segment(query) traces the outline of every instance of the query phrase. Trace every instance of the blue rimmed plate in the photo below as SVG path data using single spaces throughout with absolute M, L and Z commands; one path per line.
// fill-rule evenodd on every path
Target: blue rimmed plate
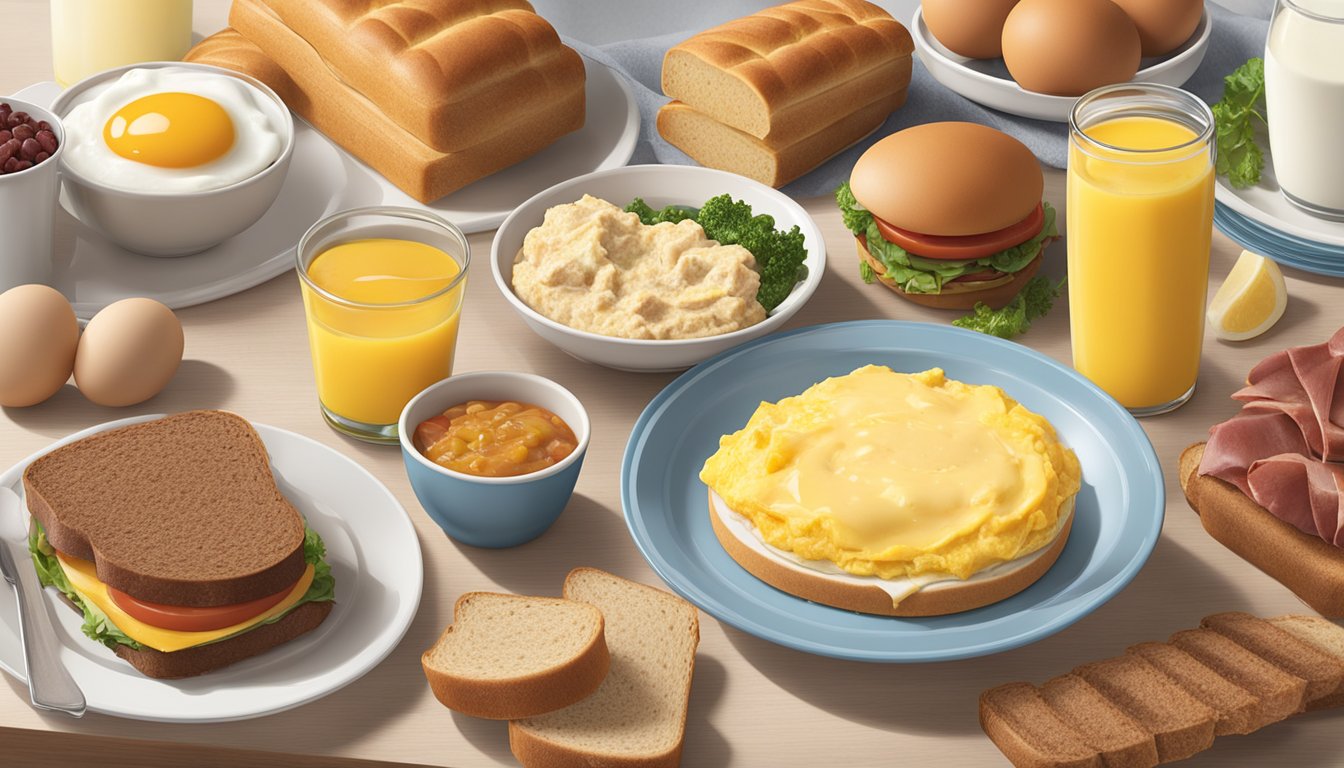
M 814 654 L 861 661 L 924 662 L 974 657 L 1012 649 L 1051 635 L 1094 611 L 1128 584 L 1146 561 L 1161 532 L 1165 495 L 1160 464 L 1143 430 L 1129 413 L 1074 370 L 1024 346 L 949 326 L 879 320 L 813 326 L 747 343 L 703 363 L 677 378 L 647 406 L 631 433 L 622 464 L 622 499 L 628 526 L 639 549 L 669 587 L 721 621 L 772 642 Z M 724 552 L 711 528 L 705 489 L 697 477 L 704 460 L 716 450 L 720 435 L 742 427 L 760 402 L 794 395 L 828 376 L 842 375 L 870 362 L 909 372 L 941 366 L 950 377 L 974 384 L 994 384 L 1049 420 L 1080 459 L 1084 478 L 1067 547 L 1051 570 L 1030 588 L 998 604 L 950 616 L 908 619 L 862 615 L 804 601 L 758 581 Z
M 1218 202 L 1215 207 L 1214 223 L 1217 229 L 1244 248 L 1271 258 L 1283 265 L 1322 275 L 1334 277 L 1344 277 L 1344 248 L 1308 240 L 1274 230 L 1242 215 L 1235 210 Z

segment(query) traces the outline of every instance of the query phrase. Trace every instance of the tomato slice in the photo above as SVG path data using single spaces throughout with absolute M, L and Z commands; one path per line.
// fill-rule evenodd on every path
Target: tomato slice
M 877 227 L 883 237 L 914 255 L 934 259 L 961 260 L 983 258 L 1005 249 L 1024 243 L 1040 233 L 1044 225 L 1043 204 L 1039 205 L 1022 221 L 997 231 L 980 235 L 964 236 L 941 236 L 920 234 L 899 228 L 875 216 Z
M 108 591 L 114 603 L 132 617 L 149 625 L 163 629 L 190 632 L 207 631 L 229 627 L 251 619 L 280 603 L 294 589 L 293 584 L 281 592 L 252 601 L 231 605 L 201 608 L 168 605 L 141 600 L 109 586 Z

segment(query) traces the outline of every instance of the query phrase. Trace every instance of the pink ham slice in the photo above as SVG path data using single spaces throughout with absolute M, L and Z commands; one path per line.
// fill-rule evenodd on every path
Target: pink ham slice
M 1272 355 L 1253 368 L 1248 378 L 1249 385 L 1232 396 L 1246 403 L 1245 411 L 1281 411 L 1296 423 L 1313 454 L 1327 461 L 1344 461 L 1344 329 L 1340 329 L 1327 343 L 1289 349 Z
M 1288 453 L 1256 461 L 1250 465 L 1247 478 L 1250 491 L 1249 496 L 1276 516 L 1311 535 L 1315 535 L 1337 546 L 1344 546 L 1344 465 L 1324 462 L 1296 453 Z
M 1200 467 L 1200 474 L 1213 476 L 1235 485 L 1247 496 L 1252 496 L 1247 480 L 1247 471 L 1255 462 L 1283 454 L 1307 454 L 1309 447 L 1294 420 L 1283 412 L 1271 410 L 1251 411 L 1248 407 L 1229 420 L 1212 427 Z

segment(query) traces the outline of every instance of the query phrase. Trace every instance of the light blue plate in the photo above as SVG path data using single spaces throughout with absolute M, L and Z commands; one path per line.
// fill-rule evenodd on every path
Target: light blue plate
M 1244 248 L 1268 257 L 1283 265 L 1322 275 L 1334 277 L 1344 277 L 1344 249 L 1305 239 L 1269 228 L 1241 215 L 1218 202 L 1215 207 L 1214 221 L 1216 228 Z
M 1027 347 L 950 326 L 874 320 L 809 327 L 747 343 L 704 362 L 676 379 L 648 405 L 632 431 L 622 465 L 622 500 L 633 539 L 653 568 L 675 591 L 721 621 L 769 641 L 814 654 L 861 661 L 922 662 L 973 657 L 1012 649 L 1051 635 L 1087 615 L 1125 587 L 1145 563 L 1161 531 L 1165 495 L 1160 464 L 1144 432 L 1129 413 L 1078 373 Z M 697 477 L 704 460 L 716 450 L 720 435 L 741 429 L 760 402 L 796 394 L 828 376 L 842 375 L 871 362 L 909 373 L 942 366 L 948 376 L 968 383 L 997 385 L 1030 409 L 1048 418 L 1081 461 L 1084 485 L 1076 500 L 1076 518 L 1065 550 L 1047 574 L 1030 588 L 1000 603 L 960 614 L 922 619 L 904 619 L 858 614 L 811 603 L 770 587 L 749 574 L 724 552 L 711 528 L 705 489 Z

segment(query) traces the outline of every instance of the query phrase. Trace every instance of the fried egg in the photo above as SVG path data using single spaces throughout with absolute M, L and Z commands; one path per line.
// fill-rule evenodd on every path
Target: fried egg
M 217 189 L 251 178 L 278 160 L 285 142 L 275 111 L 279 108 L 257 89 L 238 78 L 208 71 L 164 68 L 160 69 L 134 69 L 74 107 L 64 118 L 67 135 L 64 159 L 69 170 L 100 184 L 138 192 L 195 192 Z

